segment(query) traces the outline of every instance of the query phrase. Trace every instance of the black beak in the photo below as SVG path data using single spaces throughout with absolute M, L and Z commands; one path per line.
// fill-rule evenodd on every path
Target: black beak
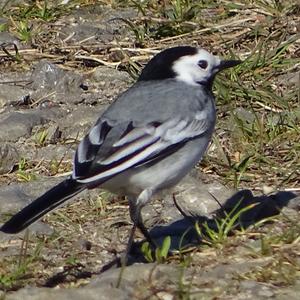
M 230 68 L 238 65 L 243 62 L 239 60 L 223 60 L 223 62 L 222 60 L 217 68 L 217 70 L 218 72 L 228 68 Z

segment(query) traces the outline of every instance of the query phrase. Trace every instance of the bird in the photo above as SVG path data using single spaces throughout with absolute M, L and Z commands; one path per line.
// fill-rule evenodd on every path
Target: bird
M 3 233 L 12 234 L 18 233 L 83 190 L 99 187 L 113 193 L 127 197 L 129 205 L 129 212 L 133 225 L 129 236 L 128 247 L 133 243 L 136 227 L 140 230 L 146 239 L 151 245 L 156 246 L 143 222 L 141 211 L 154 195 L 177 184 L 201 159 L 209 146 L 216 123 L 216 112 L 215 101 L 212 89 L 213 82 L 217 73 L 225 69 L 236 66 L 242 62 L 236 59 L 224 60 L 201 48 L 189 46 L 176 46 L 164 50 L 155 55 L 146 65 L 135 83 L 123 93 L 106 109 L 79 144 L 75 153 L 73 161 L 73 170 L 71 175 L 36 199 L 9 219 L 0 229 Z

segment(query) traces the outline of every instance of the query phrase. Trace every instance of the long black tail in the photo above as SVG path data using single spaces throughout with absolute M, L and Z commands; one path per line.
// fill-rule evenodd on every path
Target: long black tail
M 21 231 L 40 218 L 48 212 L 54 209 L 61 204 L 80 192 L 87 187 L 70 178 L 69 178 L 55 186 L 40 197 L 24 208 L 16 214 L 9 220 L 0 228 L 1 231 L 7 233 L 17 233 Z

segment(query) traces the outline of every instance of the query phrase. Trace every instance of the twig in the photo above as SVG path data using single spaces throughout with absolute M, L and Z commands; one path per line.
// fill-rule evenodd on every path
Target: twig
M 98 58 L 94 56 L 77 55 L 75 55 L 76 60 L 77 59 L 86 60 L 94 61 L 106 66 L 114 66 L 114 67 L 119 65 L 121 63 L 119 62 L 108 62 Z
M 31 104 L 30 105 L 31 109 L 33 107 L 40 102 L 46 98 L 51 96 L 55 94 L 57 92 L 53 91 L 55 92 L 52 92 L 46 95 L 41 97 Z
M 255 103 L 260 106 L 267 110 L 277 113 L 283 112 L 283 111 L 282 109 L 274 108 L 273 108 L 258 101 L 255 102 Z

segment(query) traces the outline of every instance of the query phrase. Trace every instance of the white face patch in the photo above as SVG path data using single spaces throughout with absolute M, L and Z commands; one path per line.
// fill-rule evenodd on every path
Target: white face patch
M 216 72 L 214 68 L 218 66 L 221 61 L 219 57 L 211 54 L 205 50 L 199 49 L 195 55 L 190 55 L 184 56 L 177 60 L 173 65 L 172 70 L 177 74 L 176 79 L 183 81 L 188 84 L 192 85 L 196 85 L 200 82 L 204 82 L 211 78 Z M 198 65 L 199 61 L 207 61 L 207 67 L 204 69 Z

